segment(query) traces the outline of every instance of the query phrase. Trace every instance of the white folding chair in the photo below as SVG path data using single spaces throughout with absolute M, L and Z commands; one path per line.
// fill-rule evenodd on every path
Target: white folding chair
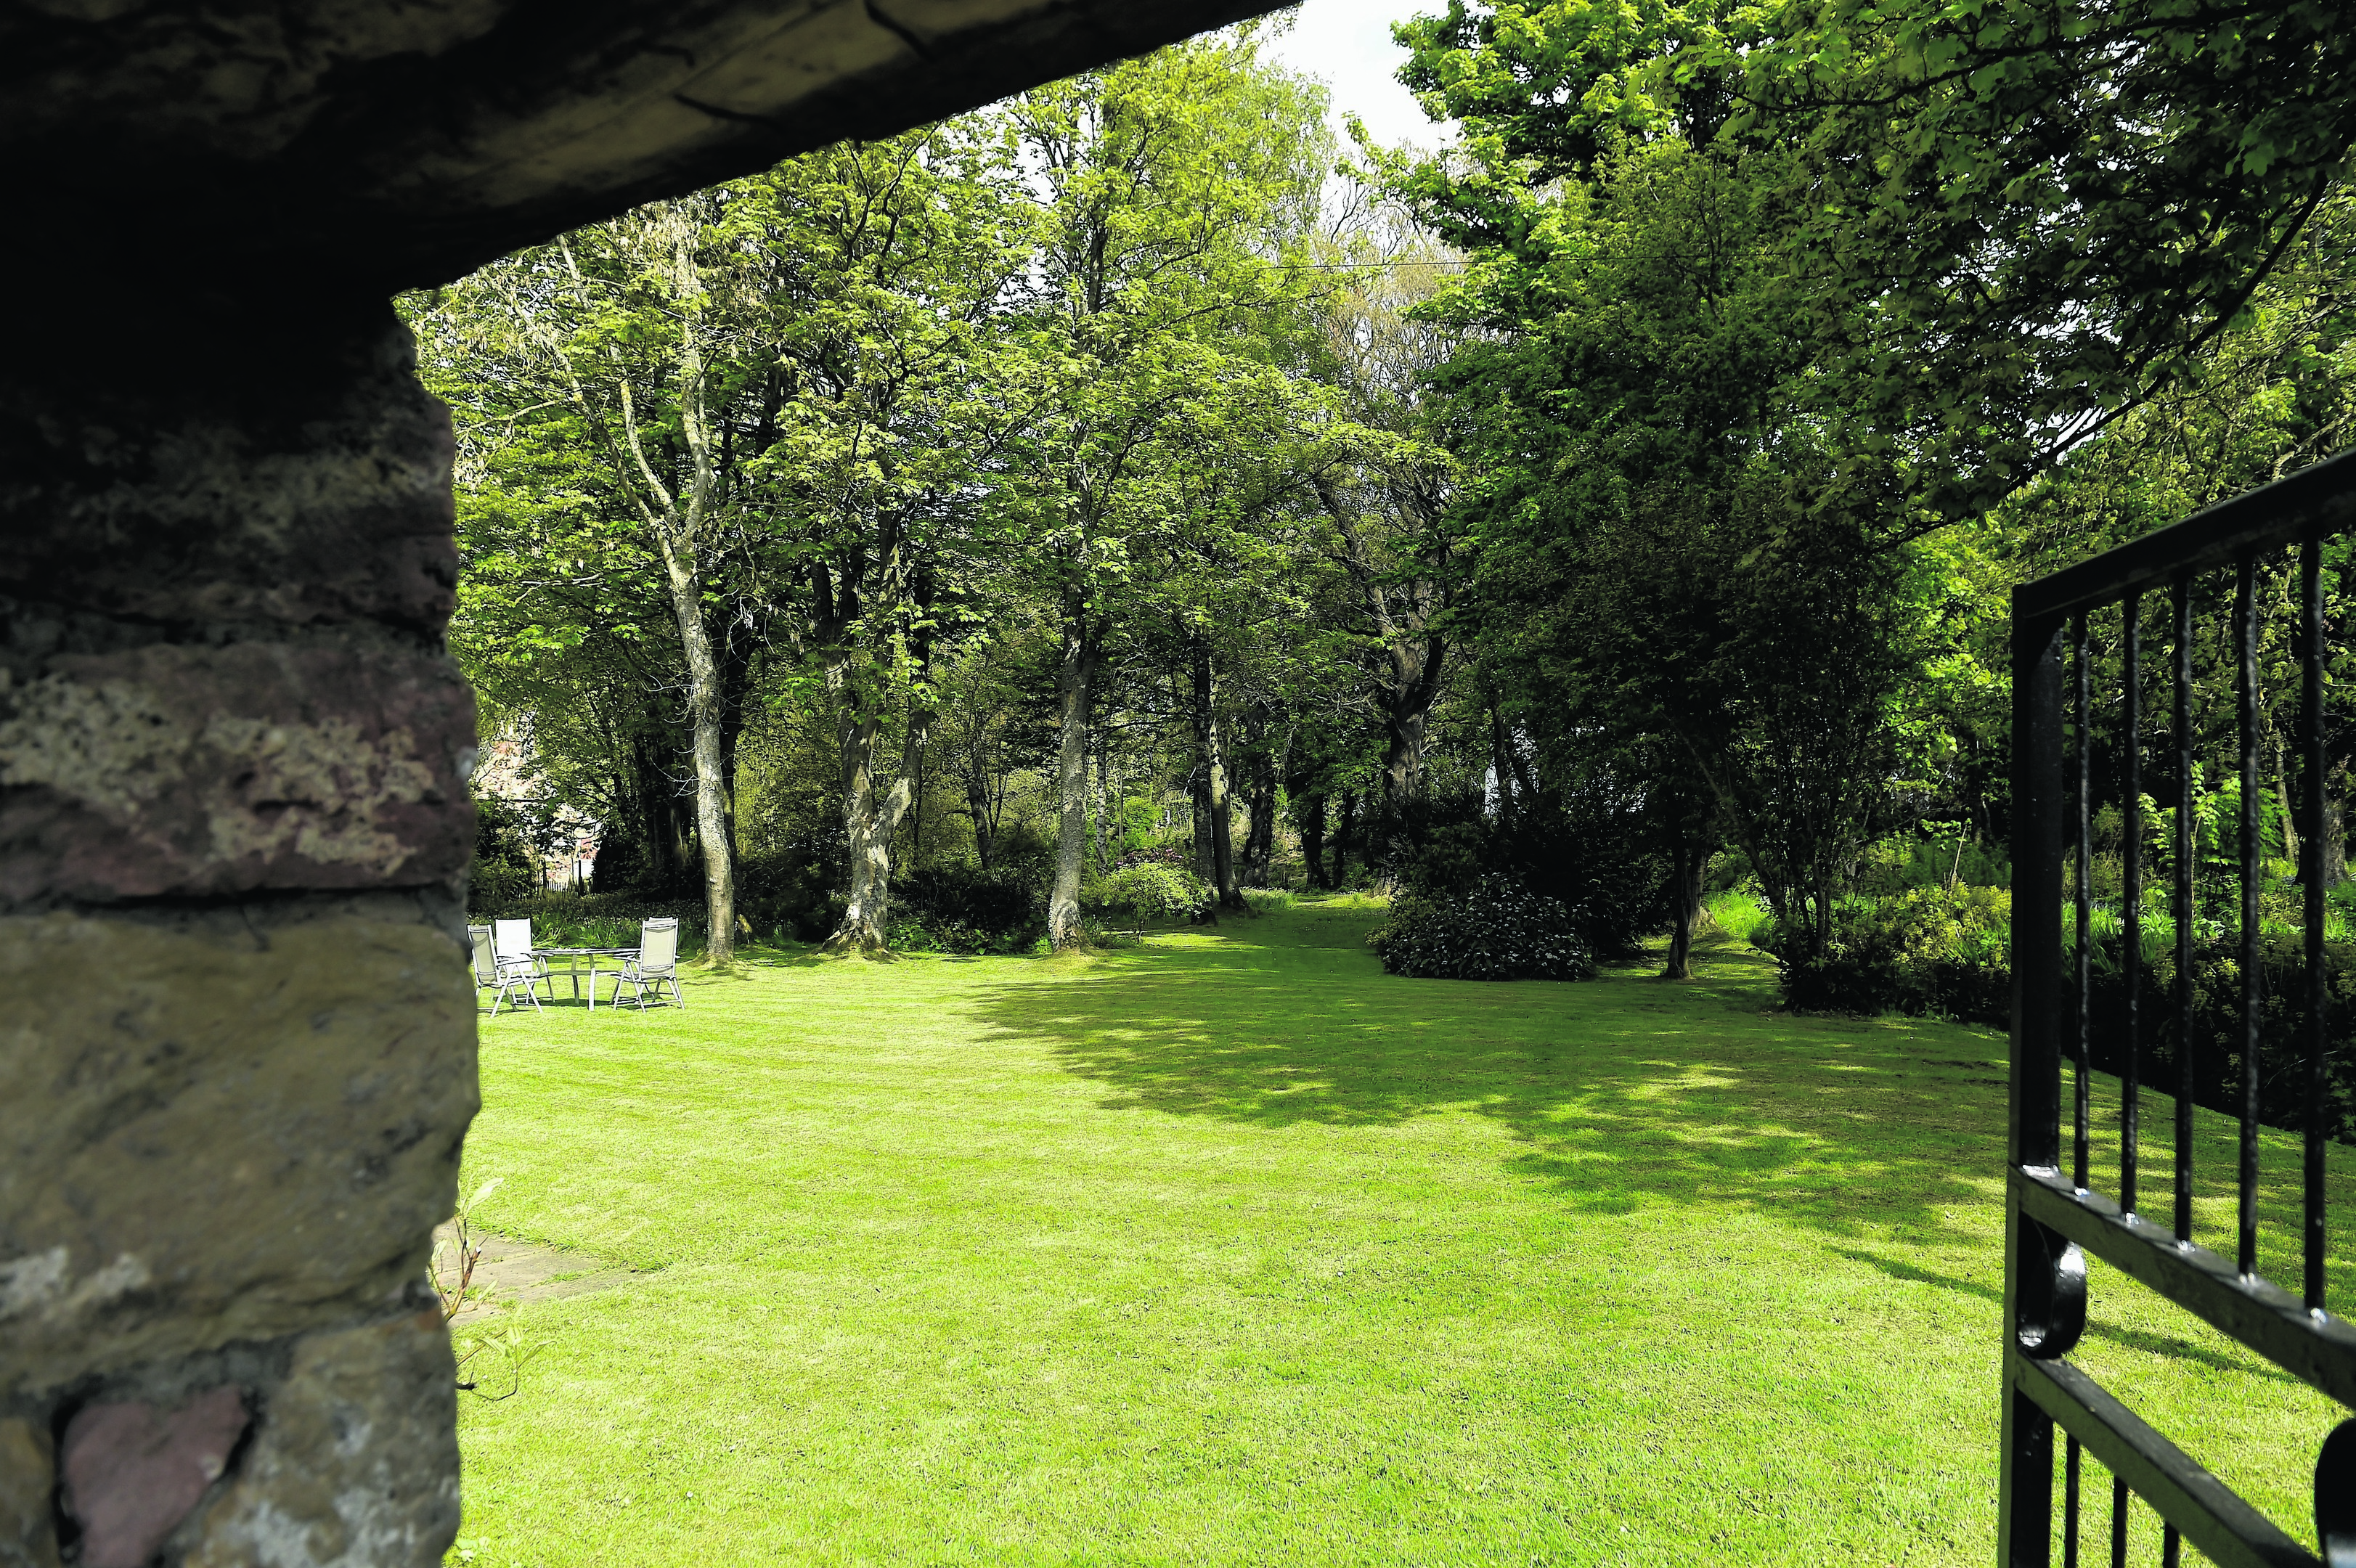
M 532 987 L 538 981 L 548 980 L 552 1002 L 553 998 L 552 980 L 545 967 L 532 954 L 531 923 L 529 919 L 496 920 L 493 929 L 494 980 L 498 994 L 494 997 L 490 1014 L 495 1017 L 500 1001 L 518 991 L 539 1010 L 542 1010 Z
M 499 982 L 492 927 L 469 924 L 468 929 L 471 970 L 477 992 L 477 1000 L 479 1007 L 484 990 L 491 990 L 495 993 L 492 1007 L 496 1012 Z
M 644 1012 L 649 989 L 659 998 L 662 984 L 669 983 L 675 1005 L 684 1008 L 676 974 L 679 922 L 673 917 L 642 922 L 640 949 L 634 955 L 625 955 L 623 970 L 617 976 L 612 1006 L 618 1008 L 624 985 L 634 987 L 634 999 L 639 1010 Z

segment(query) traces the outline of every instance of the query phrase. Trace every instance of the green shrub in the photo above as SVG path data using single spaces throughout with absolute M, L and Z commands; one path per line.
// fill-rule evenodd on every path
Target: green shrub
M 886 939 L 894 949 L 911 952 L 1007 953 L 1025 951 L 1044 930 L 1044 887 L 1033 881 L 1030 869 L 1000 867 L 985 871 L 975 866 L 953 863 L 914 872 L 895 884 Z
M 679 920 L 682 955 L 696 955 L 703 951 L 707 911 L 702 901 L 648 900 L 629 892 L 577 894 L 567 891 L 534 892 L 486 907 L 477 902 L 468 917 L 477 924 L 498 919 L 527 918 L 533 922 L 533 938 L 537 945 L 620 948 L 638 945 L 641 922 L 657 917 Z
M 2003 1026 L 2008 1021 L 2010 997 L 2009 937 L 2011 894 L 2006 888 L 1969 887 L 1922 889 L 1879 901 L 1859 901 L 1837 910 L 1828 939 L 1814 951 L 1773 923 L 1753 942 L 1779 957 L 1786 1004 L 1804 1010 L 1872 1014 L 1893 1012 L 1920 1016 L 1945 1016 Z
M 1627 792 L 1608 782 L 1589 781 L 1581 788 L 1529 800 L 1504 821 L 1490 818 L 1479 793 L 1415 796 L 1376 816 L 1365 830 L 1382 868 L 1408 893 L 1436 897 L 1461 896 L 1489 877 L 1559 890 L 1580 923 L 1580 947 L 1586 953 L 1625 957 L 1640 952 L 1643 936 L 1667 926 L 1666 859 L 1649 848 L 1641 807 Z
M 1591 977 L 1594 967 L 1576 914 L 1560 901 L 1531 891 L 1507 878 L 1489 877 L 1459 893 L 1406 893 L 1393 900 L 1386 923 L 1368 937 L 1387 972 L 1409 976 L 1486 980 L 1542 979 L 1574 980 Z
M 2177 957 L 2172 942 L 2147 944 L 2138 992 L 2140 1075 L 2146 1085 L 2174 1093 L 2183 1077 L 2179 1039 L 2190 1040 L 2194 1102 L 2231 1115 L 2239 1112 L 2244 1062 L 2240 933 L 2231 927 L 2199 932 L 2192 945 L 2190 1028 L 2180 1031 L 2176 1022 Z M 2293 1129 L 2303 1125 L 2308 1106 L 2306 967 L 2303 932 L 2280 926 L 2260 931 L 2258 1075 L 2262 1122 Z M 2356 1125 L 2356 943 L 2328 939 L 2322 948 L 2327 1014 L 2326 1079 L 2322 1102 L 2327 1136 L 2346 1140 Z M 2126 1004 L 2123 941 L 2115 934 L 2096 936 L 2090 962 L 2089 1031 L 2094 1066 L 2115 1073 L 2125 1067 Z M 2065 954 L 2065 987 L 2074 981 L 2075 966 Z M 2065 1052 L 2073 1035 L 2065 1013 Z
M 893 951 L 902 953 L 926 953 L 941 951 L 941 945 L 922 918 L 911 915 L 894 914 L 887 920 L 884 934 L 886 945 Z
M 1295 901 L 1292 892 L 1287 889 L 1248 888 L 1241 891 L 1248 908 L 1258 913 L 1269 913 L 1292 907 Z
M 1120 868 L 1096 883 L 1087 901 L 1103 912 L 1127 914 L 1141 920 L 1182 919 L 1200 920 L 1210 914 L 1216 898 L 1208 883 L 1188 868 L 1159 861 L 1148 861 Z
M 470 912 L 498 911 L 540 892 L 540 875 L 531 867 L 505 861 L 477 861 L 471 870 L 468 884 L 468 903 Z
M 475 848 L 469 870 L 468 904 L 470 913 L 494 910 L 541 891 L 541 855 L 537 845 L 547 837 L 545 822 L 497 797 L 477 800 Z

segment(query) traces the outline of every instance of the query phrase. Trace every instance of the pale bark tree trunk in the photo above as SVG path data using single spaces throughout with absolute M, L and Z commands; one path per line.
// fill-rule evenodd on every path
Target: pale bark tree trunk
M 670 602 L 679 628 L 689 675 L 688 703 L 691 726 L 697 830 L 703 862 L 708 928 L 706 953 L 712 962 L 727 963 L 733 958 L 734 914 L 734 872 L 722 752 L 722 699 L 719 667 L 702 616 L 701 579 L 688 542 L 659 536 Z
M 615 373 L 619 433 L 598 413 L 565 353 L 541 325 L 537 332 L 566 378 L 575 403 L 614 447 L 620 481 L 659 546 L 688 673 L 698 837 L 703 863 L 707 910 L 707 959 L 722 965 L 733 960 L 735 916 L 727 771 L 724 759 L 723 674 L 703 614 L 702 556 L 721 497 L 721 475 L 704 404 L 706 370 L 701 337 L 701 283 L 697 257 L 701 224 L 685 206 L 658 207 L 648 221 L 667 262 L 680 331 L 677 377 L 680 440 L 690 463 L 685 485 L 679 489 L 664 483 L 647 454 L 629 373 L 614 344 L 605 345 L 605 358 Z M 559 241 L 569 273 L 586 304 L 589 293 L 568 244 Z M 519 317 L 532 332 L 536 314 L 519 303 Z
M 2347 778 L 2344 768 L 2333 768 L 2327 773 L 2323 799 L 2321 846 L 2322 879 L 2325 888 L 2336 887 L 2347 880 L 2346 857 L 2345 795 Z
M 1080 936 L 1078 900 L 1087 841 L 1087 807 L 1089 703 L 1095 660 L 1093 642 L 1084 611 L 1076 609 L 1066 614 L 1057 686 L 1059 719 L 1058 785 L 1059 815 L 1055 867 L 1048 910 L 1048 933 L 1051 945 L 1061 950 Z
M 923 709 L 912 713 L 901 769 L 888 784 L 880 784 L 875 775 L 874 760 L 883 718 L 870 698 L 846 714 L 840 735 L 845 827 L 850 842 L 850 888 L 848 907 L 837 929 L 824 945 L 826 951 L 875 953 L 886 950 L 894 837 L 913 799 L 913 775 L 931 716 Z
M 907 652 L 920 668 L 930 668 L 929 641 L 921 632 L 905 647 L 870 645 L 861 654 L 838 653 L 829 667 L 828 683 L 843 703 L 839 741 L 844 820 L 850 848 L 849 894 L 844 916 L 823 947 L 826 952 L 888 953 L 887 925 L 895 836 L 912 804 L 916 773 L 936 713 L 929 705 L 911 699 L 902 753 L 895 775 L 887 782 L 878 779 L 876 759 L 886 716 L 884 693 L 893 682 L 880 676 L 862 683 L 851 677 L 854 656 L 883 666 Z M 839 637 L 860 621 L 859 562 L 845 567 L 840 596 L 829 593 L 824 571 L 814 572 L 817 599 L 830 607 L 830 637 Z M 905 539 L 896 528 L 887 528 L 874 563 L 879 581 L 889 585 L 901 580 Z M 916 599 L 920 609 L 930 602 L 921 571 L 916 575 Z
M 1232 800 L 1221 727 L 1215 713 L 1209 723 L 1210 744 L 1205 759 L 1213 860 L 1218 903 L 1224 909 L 1241 909 L 1245 904 L 1237 878 L 1232 829 Z
M 704 621 L 699 543 L 711 523 L 710 511 L 717 491 L 712 434 L 704 411 L 705 368 L 698 329 L 701 313 L 687 304 L 701 293 L 696 258 L 698 226 L 691 215 L 681 211 L 673 235 L 676 297 L 682 308 L 680 405 L 681 433 L 693 469 L 687 507 L 678 522 L 678 549 L 668 537 L 662 542 L 672 602 L 689 667 L 698 835 L 704 866 L 707 909 L 706 958 L 723 965 L 733 960 L 735 918 L 730 811 L 722 741 L 723 706 L 720 667 Z
M 1231 814 L 1232 805 L 1221 727 L 1217 717 L 1215 679 L 1208 647 L 1198 643 L 1194 651 L 1192 667 L 1194 712 L 1199 754 L 1198 775 L 1202 782 L 1196 842 L 1207 863 L 1203 869 L 1215 887 L 1218 906 L 1232 909 L 1244 906 L 1235 872 Z
M 985 873 L 991 870 L 992 863 L 993 827 L 989 782 L 984 775 L 979 756 L 969 763 L 965 789 L 968 813 L 973 826 L 977 856 L 980 869 Z
M 1422 709 L 1408 711 L 1387 713 L 1387 741 L 1384 767 L 1385 792 L 1387 801 L 1395 808 L 1416 794 L 1420 778 L 1427 715 Z
M 1117 836 L 1126 829 L 1121 817 L 1121 781 L 1115 781 L 1111 767 L 1111 745 L 1098 741 L 1092 743 L 1097 771 L 1097 825 L 1093 839 L 1095 865 L 1099 876 L 1110 871 Z

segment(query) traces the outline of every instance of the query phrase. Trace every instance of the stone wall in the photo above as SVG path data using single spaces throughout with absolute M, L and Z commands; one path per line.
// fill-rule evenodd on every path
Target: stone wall
M 434 1563 L 456 1531 L 458 1502 L 452 1355 L 425 1277 L 432 1227 L 453 1208 L 459 1147 L 476 1105 L 475 1009 L 462 955 L 473 701 L 442 646 L 455 584 L 447 413 L 415 383 L 405 335 L 381 303 L 348 309 L 262 292 L 245 299 L 60 301 L 0 406 L 0 1564 Z

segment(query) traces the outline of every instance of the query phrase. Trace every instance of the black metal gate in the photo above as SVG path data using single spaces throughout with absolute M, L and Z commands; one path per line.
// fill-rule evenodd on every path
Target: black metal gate
M 2107 1552 L 2087 1560 L 2124 1563 L 2132 1495 L 2163 1520 L 2163 1561 L 2173 1568 L 2186 1541 L 2227 1568 L 2313 1564 L 2319 1560 L 2065 1359 L 2085 1325 L 2087 1253 L 2192 1313 L 2344 1405 L 2356 1406 L 2356 1326 L 2326 1312 L 2325 1077 L 2329 1029 L 2323 962 L 2321 540 L 2356 524 L 2356 453 L 2207 509 L 2184 521 L 2014 592 L 2014 992 L 2007 1212 L 2006 1349 L 1999 1527 L 2003 1563 L 2026 1568 L 2080 1562 L 2082 1455 L 2111 1472 Z M 2297 746 L 2306 997 L 2295 999 L 2305 1109 L 2300 1294 L 2286 1290 L 2257 1274 L 2261 1024 L 2260 603 L 2256 584 L 2295 571 L 2294 647 L 2301 672 Z M 2237 1170 L 2196 1174 L 2239 1200 L 2229 1256 L 2194 1243 L 2192 988 L 2197 859 L 2194 838 L 2194 642 L 2211 572 L 2232 574 L 2229 659 L 2238 664 L 2238 909 L 2240 1007 Z M 2090 1190 L 2093 813 L 2106 805 L 2122 812 L 2119 958 L 2125 1008 L 2104 1019 L 2118 1083 L 2116 1193 Z M 2169 871 L 2176 985 L 2161 1018 L 2141 1017 L 2146 757 L 2177 809 Z M 2316 1529 L 2331 1568 L 2356 1568 L 2356 1420 L 2334 1430 L 2318 1457 Z M 2145 1052 L 2173 1041 L 2175 1125 L 2173 1169 L 2139 1187 L 2139 1099 Z M 2108 756 L 2096 747 L 2089 624 L 2100 637 L 2116 630 Z M 2067 1439 L 2061 1509 L 2054 1509 L 2055 1425 Z M 2145 714 L 2146 683 L 2173 689 L 2169 712 Z

